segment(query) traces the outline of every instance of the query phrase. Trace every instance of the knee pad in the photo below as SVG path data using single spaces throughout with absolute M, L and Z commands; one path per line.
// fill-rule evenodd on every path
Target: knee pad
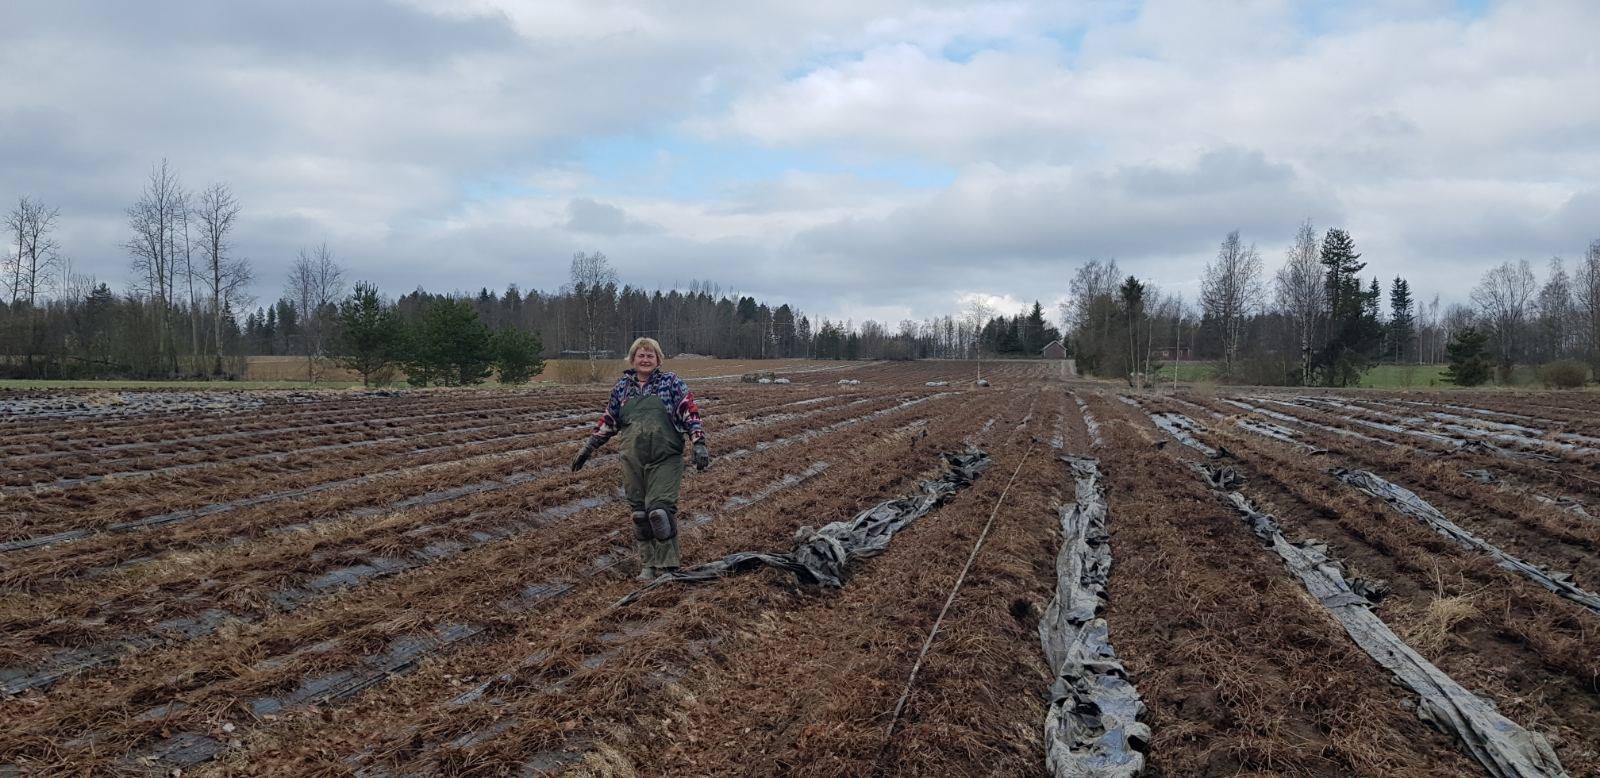
M 677 533 L 677 524 L 674 512 L 664 508 L 657 508 L 650 511 L 648 515 L 648 522 L 653 538 L 658 541 L 671 540 Z
M 650 521 L 646 512 L 641 510 L 632 512 L 632 518 L 636 540 L 649 540 L 653 538 L 653 533 Z

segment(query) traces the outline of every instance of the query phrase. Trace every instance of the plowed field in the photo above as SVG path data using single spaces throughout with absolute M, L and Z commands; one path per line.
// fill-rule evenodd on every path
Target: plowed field
M 990 467 L 897 530 L 882 553 L 852 557 L 840 588 L 767 566 L 705 582 L 666 581 L 619 605 L 641 589 L 613 443 L 576 474 L 567 467 L 604 404 L 605 386 L 518 391 L 267 392 L 128 397 L 85 392 L 0 397 L 0 774 L 267 775 L 1036 775 L 1099 763 L 1105 775 L 1600 775 L 1600 599 L 1600 433 L 1600 400 L 1586 394 L 1224 392 L 1128 395 L 1107 384 L 1062 381 L 1055 364 L 986 363 L 990 388 L 974 387 L 971 363 L 914 362 L 796 367 L 787 384 L 748 384 L 714 371 L 693 379 L 715 461 L 708 471 L 686 473 L 681 506 L 686 566 L 749 551 L 786 555 L 820 529 L 921 491 L 950 470 L 944 455 L 985 451 Z M 1097 459 L 1107 532 L 1086 538 L 1112 560 L 1102 592 L 1070 623 L 1104 636 L 1104 647 L 1076 653 L 1058 677 L 1041 646 L 1041 621 L 1059 590 L 1067 514 L 1090 494 L 1072 460 Z M 1448 716 L 1389 666 L 1397 651 L 1432 669 L 1435 688 L 1460 688 Z M 1131 730 L 1094 696 L 1112 676 L 1130 682 L 1144 701 Z M 1331 597 L 1294 570 L 1283 548 L 1314 549 L 1345 589 Z M 1396 639 L 1380 656 L 1350 624 L 1351 608 Z M 1486 737 L 1471 722 L 1507 722 Z

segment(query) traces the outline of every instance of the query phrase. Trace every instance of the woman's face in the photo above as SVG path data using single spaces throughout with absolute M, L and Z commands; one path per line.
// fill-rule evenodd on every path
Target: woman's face
M 642 347 L 636 350 L 631 360 L 633 366 L 641 376 L 649 376 L 659 365 L 659 355 L 651 349 L 646 347 Z

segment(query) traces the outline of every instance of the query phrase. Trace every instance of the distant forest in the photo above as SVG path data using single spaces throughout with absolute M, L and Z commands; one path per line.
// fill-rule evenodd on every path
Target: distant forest
M 191 192 L 165 161 L 153 167 L 138 200 L 126 210 L 131 281 L 123 290 L 75 272 L 57 238 L 59 210 L 26 196 L 5 214 L 0 273 L 0 376 L 24 378 L 238 378 L 249 355 L 306 356 L 309 375 L 324 356 L 348 365 L 401 365 L 413 379 L 439 371 L 440 379 L 471 382 L 482 375 L 537 373 L 537 359 L 617 355 L 637 336 L 655 337 L 667 353 L 735 358 L 881 359 L 1034 357 L 1058 339 L 1082 371 L 1141 385 L 1171 361 L 1214 360 L 1219 380 L 1253 384 L 1352 385 L 1376 363 L 1461 364 L 1470 384 L 1492 367 L 1505 379 L 1517 365 L 1557 366 L 1581 383 L 1600 368 L 1600 240 L 1588 245 L 1570 274 L 1562 258 L 1550 259 L 1542 284 L 1529 261 L 1504 262 L 1485 273 L 1466 304 L 1427 300 L 1401 275 L 1378 277 L 1348 231 L 1301 225 L 1278 271 L 1266 279 L 1260 253 L 1235 230 L 1201 271 L 1199 296 L 1193 303 L 1120 269 L 1114 260 L 1091 260 L 1061 274 L 1066 301 L 1057 312 L 1065 333 L 1046 320 L 1039 301 L 1021 311 L 998 311 L 976 300 L 958 314 L 896 322 L 815 320 L 790 303 L 725 292 L 712 282 L 693 282 L 687 289 L 649 290 L 625 283 L 601 252 L 574 254 L 567 284 L 557 290 L 413 291 L 392 299 L 348 273 L 326 245 L 300 249 L 276 301 L 261 305 L 251 296 L 256 270 L 233 250 L 232 235 L 243 208 L 224 182 Z
M 256 267 L 233 252 L 232 235 L 243 208 L 225 183 L 194 192 L 184 188 L 165 161 L 153 168 L 138 201 L 127 209 L 131 283 L 121 290 L 75 272 L 56 236 L 60 210 L 23 196 L 5 217 L 6 250 L 0 268 L 0 375 L 17 378 L 188 378 L 241 376 L 246 356 L 263 355 L 375 359 L 414 366 L 418 350 L 484 351 L 466 360 L 489 363 L 490 335 L 544 358 L 618 354 L 637 336 L 655 337 L 670 355 L 688 353 L 727 358 L 907 359 L 1036 354 L 1060 333 L 1045 320 L 1040 304 L 1006 317 L 978 306 L 968 315 L 892 323 L 814 320 L 789 303 L 727 293 L 711 282 L 694 282 L 687 289 L 647 290 L 623 283 L 603 253 L 579 253 L 572 258 L 569 283 L 557 291 L 481 288 L 476 294 L 418 289 L 393 299 L 382 298 L 370 284 L 353 282 L 327 245 L 301 249 L 275 302 L 259 305 L 250 295 Z M 434 338 L 466 337 L 476 345 L 425 344 L 419 339 L 434 308 L 436 324 L 450 318 L 452 330 Z
M 1115 261 L 1091 261 L 1075 268 L 1061 316 L 1068 329 L 1068 343 L 1081 371 L 1148 385 L 1166 362 L 1197 360 L 1214 361 L 1217 380 L 1238 384 L 1351 386 L 1377 364 L 1451 364 L 1450 381 L 1467 386 L 1486 381 L 1490 367 L 1506 383 L 1517 366 L 1537 366 L 1546 385 L 1581 385 L 1600 369 L 1600 239 L 1588 245 L 1570 273 L 1564 258 L 1550 258 L 1542 284 L 1529 260 L 1507 261 L 1487 270 L 1470 293 L 1470 303 L 1442 305 L 1437 293 L 1425 302 L 1404 276 L 1382 274 L 1358 249 L 1353 235 L 1336 227 L 1319 234 L 1309 221 L 1302 224 L 1280 267 L 1270 278 L 1264 276 L 1260 252 L 1235 231 L 1227 235 L 1201 273 L 1197 305 L 1120 269 Z

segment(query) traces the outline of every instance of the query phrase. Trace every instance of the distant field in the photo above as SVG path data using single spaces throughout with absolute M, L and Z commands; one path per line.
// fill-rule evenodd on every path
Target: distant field
M 304 389 L 310 385 L 304 381 L 276 380 L 207 381 L 101 380 L 60 380 L 0 379 L 0 389 L 28 390 L 45 389 L 167 389 L 224 391 L 237 390 Z M 321 388 L 341 389 L 360 385 L 360 381 L 324 381 L 316 385 Z
M 1167 363 L 1158 370 L 1157 374 L 1162 382 L 1171 382 L 1176 371 L 1178 381 L 1188 383 L 1215 380 L 1216 363 L 1208 361 L 1190 361 L 1186 362 Z
M 1385 389 L 1408 388 L 1456 388 L 1445 379 L 1446 365 L 1415 365 L 1381 364 L 1363 374 L 1359 387 Z M 1217 382 L 1217 363 L 1212 361 L 1191 361 L 1164 365 L 1158 372 L 1161 382 L 1172 382 L 1173 370 L 1177 370 L 1177 380 L 1184 383 L 1198 383 Z M 1502 384 L 1494 380 L 1479 389 L 1544 388 L 1535 366 L 1519 366 L 1514 369 L 1511 382 Z
M 70 380 L 46 380 L 0 379 L 0 389 L 186 389 L 253 390 L 306 388 L 311 385 L 305 380 L 305 358 L 289 356 L 253 356 L 247 358 L 245 379 L 236 381 Z M 752 372 L 774 372 L 781 376 L 787 371 L 812 371 L 845 368 L 869 363 L 803 359 L 731 360 L 696 357 L 666 360 L 664 367 L 687 379 L 737 375 Z M 544 383 L 587 383 L 587 366 L 580 360 L 547 361 L 547 370 L 533 379 L 533 385 Z M 359 374 L 325 362 L 320 370 L 321 378 L 316 387 L 338 389 L 361 386 Z M 598 382 L 610 383 L 627 367 L 623 360 L 597 361 Z M 390 383 L 394 386 L 406 386 L 403 372 Z M 492 380 L 480 386 L 494 389 L 500 385 Z

